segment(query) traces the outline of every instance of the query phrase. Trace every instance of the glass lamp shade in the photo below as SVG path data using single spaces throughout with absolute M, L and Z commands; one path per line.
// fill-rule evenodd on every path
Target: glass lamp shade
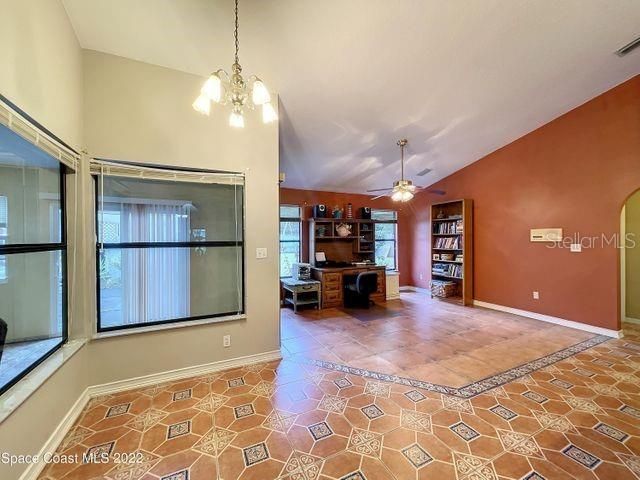
M 391 198 L 394 201 L 402 201 L 403 192 L 401 190 L 397 190 L 392 193 Z
M 201 93 L 196 100 L 191 104 L 196 111 L 205 115 L 210 115 L 210 101 L 209 97 Z
M 219 103 L 221 99 L 221 93 L 222 89 L 221 85 L 221 81 L 218 75 L 214 73 L 208 78 L 201 89 L 201 93 L 207 97 L 212 101 Z
M 269 123 L 274 121 L 278 119 L 277 114 L 273 106 L 269 103 L 264 103 L 262 107 L 262 114 L 263 122 L 265 123 Z
M 402 192 L 402 196 L 401 201 L 404 202 L 410 201 L 413 198 L 414 194 L 409 190 L 405 190 Z
M 243 115 L 235 111 L 230 114 L 229 121 L 229 125 L 232 127 L 239 128 L 243 128 L 244 126 L 244 120 Z
M 253 83 L 252 96 L 252 100 L 255 105 L 263 105 L 270 102 L 270 94 L 265 86 L 261 80 L 257 80 Z

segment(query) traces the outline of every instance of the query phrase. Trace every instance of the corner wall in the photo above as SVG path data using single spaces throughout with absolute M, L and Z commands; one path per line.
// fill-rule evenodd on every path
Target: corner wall
M 81 50 L 62 4 L 52 0 L 8 1 L 2 0 L 0 7 L 0 93 L 64 141 L 79 151 L 82 145 L 82 61 Z M 86 346 L 79 351 L 9 416 L 0 425 L 0 451 L 18 454 L 32 454 L 38 452 L 49 436 L 86 387 L 88 364 Z M 0 462 L 0 478 L 8 480 L 17 479 L 27 465 L 10 466 Z M 82 332 L 82 327 L 75 323 L 71 326 L 70 337 Z M 68 199 L 73 198 L 73 178 L 69 178 Z M 3 396 L 2 401 L 11 402 L 10 391 Z M 74 236 L 70 227 L 69 236 L 71 243 Z
M 458 198 L 468 198 L 474 200 L 474 298 L 482 301 L 544 314 L 615 330 L 620 329 L 620 282 L 618 249 L 611 245 L 602 246 L 601 235 L 610 238 L 620 232 L 620 211 L 627 197 L 640 187 L 640 75 L 631 79 L 433 185 L 448 192 L 444 198 L 420 192 L 413 201 L 415 210 L 410 221 L 413 225 L 410 247 L 413 257 L 411 279 L 414 285 L 428 287 L 430 275 L 429 242 L 429 206 L 434 202 Z M 584 238 L 596 237 L 600 243 L 579 253 L 571 253 L 568 248 L 548 248 L 546 244 L 529 242 L 529 229 L 562 226 L 565 236 Z M 540 291 L 540 300 L 532 300 L 533 290 Z

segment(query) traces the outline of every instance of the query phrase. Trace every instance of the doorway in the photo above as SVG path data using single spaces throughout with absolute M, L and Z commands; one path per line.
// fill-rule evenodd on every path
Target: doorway
M 623 207 L 621 215 L 621 256 L 621 322 L 640 324 L 640 189 L 628 198 Z

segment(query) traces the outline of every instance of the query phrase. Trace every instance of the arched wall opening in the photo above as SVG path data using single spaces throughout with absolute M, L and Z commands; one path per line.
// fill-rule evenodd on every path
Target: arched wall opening
M 640 324 L 640 188 L 628 196 L 622 207 L 620 221 L 620 240 L 621 244 L 620 253 L 620 316 L 622 325 L 626 322 Z

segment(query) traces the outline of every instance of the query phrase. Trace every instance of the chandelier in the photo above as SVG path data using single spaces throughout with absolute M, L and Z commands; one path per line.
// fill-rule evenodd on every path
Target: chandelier
M 234 31 L 235 47 L 235 60 L 231 68 L 233 74 L 229 75 L 225 70 L 220 69 L 210 75 L 202 87 L 199 95 L 192 105 L 195 110 L 206 115 L 210 115 L 211 102 L 228 105 L 232 108 L 229 118 L 229 125 L 238 128 L 244 128 L 244 110 L 252 110 L 256 107 L 262 107 L 262 118 L 264 123 L 269 123 L 277 120 L 276 111 L 270 102 L 271 98 L 268 90 L 262 81 L 255 74 L 245 80 L 241 74 L 242 68 L 239 62 L 238 17 L 238 0 L 235 0 L 235 27 Z

